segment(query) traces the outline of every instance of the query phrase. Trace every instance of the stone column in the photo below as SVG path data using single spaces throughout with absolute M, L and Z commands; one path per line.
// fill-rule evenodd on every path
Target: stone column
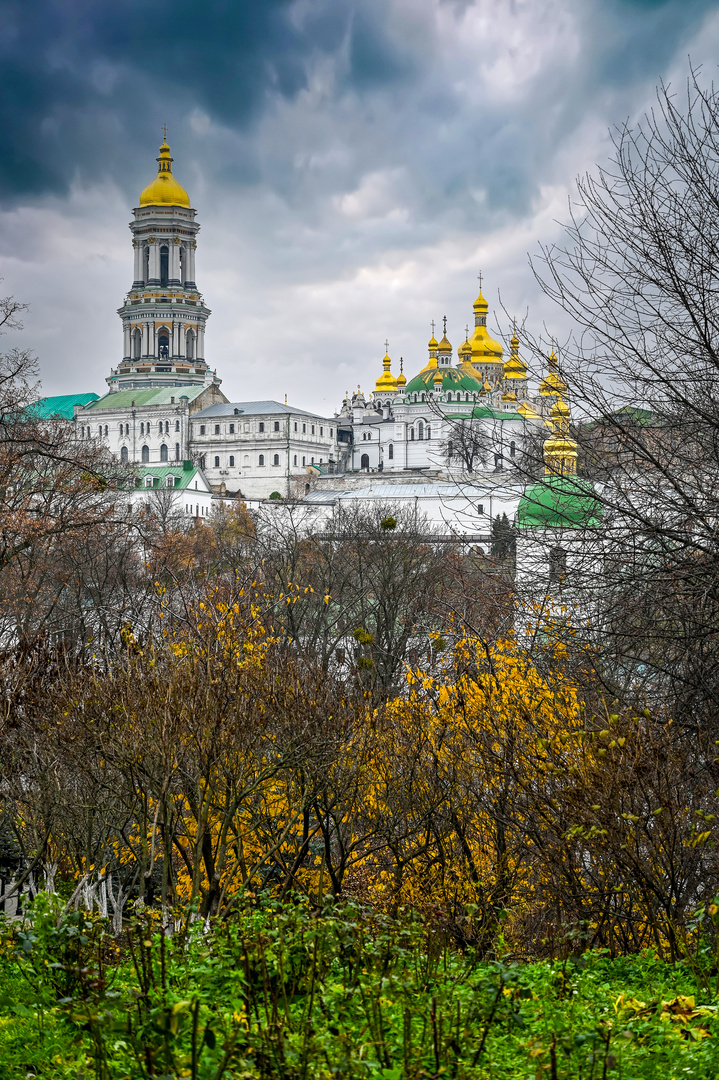
M 149 282 L 159 285 L 160 279 L 160 253 L 159 249 L 160 245 L 156 241 L 149 244 Z
M 133 240 L 134 252 L 134 275 L 133 286 L 137 286 L 143 283 L 143 246 L 138 239 Z
M 199 360 L 204 360 L 204 325 L 200 323 L 197 328 L 197 347 L 196 358 Z
M 124 358 L 131 358 L 131 329 L 129 320 L 124 322 L 123 327 L 123 339 L 124 343 L 123 350 L 123 354 Z
M 176 238 L 173 238 L 169 246 L 168 283 L 174 285 L 180 285 L 180 245 Z

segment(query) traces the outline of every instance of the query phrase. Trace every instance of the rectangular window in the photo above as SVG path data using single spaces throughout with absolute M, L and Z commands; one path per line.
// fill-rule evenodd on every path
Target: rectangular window
M 219 456 L 215 456 L 214 460 L 214 464 L 215 468 L 219 468 L 220 466 L 220 460 Z
M 235 426 L 232 422 L 229 426 L 229 433 L 234 435 L 235 431 Z
M 274 431 L 279 433 L 280 429 L 280 425 L 279 421 L 275 421 L 274 424 Z
M 320 436 L 323 437 L 323 428 L 324 427 L 320 426 Z
M 234 456 L 230 454 L 229 461 L 229 465 L 230 467 L 234 467 L 235 462 L 234 460 Z
M 262 433 L 264 432 L 265 428 L 264 422 L 260 422 L 259 425 L 259 432 Z
M 302 426 L 302 433 L 306 433 L 306 423 L 303 423 Z
M 214 432 L 216 436 L 220 434 L 220 425 L 216 424 L 214 428 Z
M 314 435 L 315 433 L 315 425 L 311 425 L 311 434 Z
M 298 462 L 298 460 L 297 455 L 294 455 L 294 466 L 297 466 Z
M 205 435 L 206 431 L 205 425 L 200 425 L 200 435 Z
M 297 422 L 294 422 L 294 431 L 297 432 L 298 430 L 298 426 Z

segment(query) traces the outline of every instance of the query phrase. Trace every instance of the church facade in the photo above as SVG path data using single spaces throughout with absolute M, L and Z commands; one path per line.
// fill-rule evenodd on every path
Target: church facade
M 215 495 L 265 499 L 276 493 L 284 498 L 303 493 L 314 477 L 336 466 L 337 457 L 337 423 L 331 419 L 273 401 L 230 402 L 220 387 L 222 381 L 205 356 L 205 334 L 210 311 L 196 285 L 197 238 L 200 228 L 188 194 L 173 175 L 170 148 L 165 139 L 159 150 L 157 175 L 142 191 L 130 225 L 133 256 L 133 282 L 118 312 L 122 327 L 122 356 L 107 378 L 108 390 L 104 395 L 74 408 L 77 437 L 84 439 L 99 439 L 126 464 L 158 468 L 190 462 L 199 468 Z

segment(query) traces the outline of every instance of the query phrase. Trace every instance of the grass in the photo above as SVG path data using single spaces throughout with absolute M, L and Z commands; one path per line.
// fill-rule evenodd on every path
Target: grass
M 329 907 L 320 915 L 299 904 L 281 907 L 267 898 L 251 898 L 229 921 L 207 928 L 187 912 L 177 916 L 171 937 L 160 931 L 158 912 L 139 912 L 115 942 L 104 919 L 81 912 L 64 912 L 59 898 L 40 895 L 25 922 L 3 926 L 0 954 L 0 1076 L 5 1080 L 35 1076 L 63 1080 L 137 1080 L 144 1077 L 239 1078 L 471 1077 L 509 1080 L 534 1078 L 652 1080 L 715 1080 L 719 1075 L 719 1021 L 711 964 L 666 964 L 650 954 L 612 959 L 600 953 L 533 963 L 489 962 L 456 955 L 415 915 L 389 920 L 355 906 Z

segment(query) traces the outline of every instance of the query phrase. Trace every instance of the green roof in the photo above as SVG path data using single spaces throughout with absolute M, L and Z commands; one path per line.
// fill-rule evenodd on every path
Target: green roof
M 528 488 L 520 498 L 517 514 L 517 524 L 520 529 L 541 527 L 564 528 L 595 528 L 601 523 L 602 508 L 597 498 L 592 484 L 585 479 L 572 475 L 550 475 Z
M 161 466 L 137 464 L 131 466 L 141 481 L 140 488 L 145 487 L 144 480 L 147 476 L 153 476 L 153 487 L 166 487 L 168 476 L 180 477 L 180 483 L 175 485 L 178 489 L 185 489 L 200 472 L 199 468 L 192 462 L 186 460 L 181 462 L 177 462 L 173 465 Z
M 98 399 L 98 395 L 93 393 L 80 393 L 55 396 L 50 396 L 41 398 L 31 406 L 30 412 L 41 419 L 49 419 L 53 418 L 72 419 L 74 415 L 74 409 L 76 405 L 84 407 Z
M 134 402 L 135 406 L 153 405 L 169 405 L 173 403 L 178 403 L 184 397 L 191 402 L 207 388 L 203 386 L 174 386 L 144 389 L 133 389 L 110 392 L 91 403 L 89 407 L 101 409 L 110 408 L 131 408 Z
M 442 377 L 442 391 L 448 391 L 463 390 L 468 392 L 472 395 L 479 395 L 483 390 L 482 384 L 478 379 L 463 373 L 456 368 L 449 366 L 447 367 L 435 367 L 424 370 L 414 377 L 405 388 L 404 393 L 409 394 L 430 391 L 434 389 L 434 378 L 438 371 Z

